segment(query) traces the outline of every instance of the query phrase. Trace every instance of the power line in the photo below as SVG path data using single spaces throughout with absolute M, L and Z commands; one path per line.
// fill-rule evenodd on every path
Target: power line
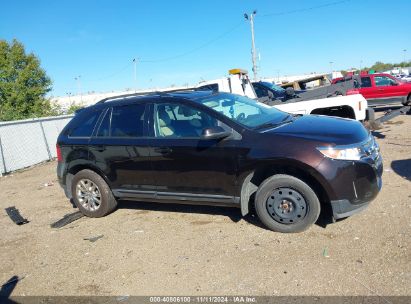
M 89 82 L 96 82 L 110 78 L 111 78 L 121 73 L 131 66 L 134 63 L 132 62 L 128 62 L 130 63 L 126 63 L 128 64 L 124 66 L 120 69 L 113 73 L 108 75 L 94 80 L 88 81 Z
M 156 59 L 151 59 L 139 60 L 139 62 L 146 63 L 156 63 L 169 61 L 183 57 L 192 54 L 223 38 L 234 31 L 241 26 L 244 22 L 239 22 L 229 29 L 221 34 L 197 47 L 183 53 L 176 55 L 168 57 Z M 341 0 L 320 5 L 292 10 L 282 12 L 265 14 L 261 15 L 261 17 L 265 17 L 285 15 L 308 11 L 331 6 L 338 5 L 344 3 L 352 1 L 350 0 Z M 129 63 L 117 71 L 113 73 L 108 75 L 88 82 L 97 82 L 111 78 L 121 73 L 135 63 L 130 61 Z
M 201 45 L 186 52 L 173 56 L 157 59 L 149 59 L 139 60 L 139 62 L 150 63 L 155 63 L 168 61 L 172 60 L 186 56 L 206 47 L 207 46 L 221 39 L 229 34 L 241 26 L 242 22 L 239 22 L 233 26 L 233 27 L 214 38 Z M 261 15 L 261 17 L 275 16 L 291 14 L 312 10 L 318 9 L 320 8 L 332 6 L 351 1 L 352 0 L 343 0 L 324 4 L 310 7 L 281 12 L 277 13 L 273 13 Z
M 313 10 L 326 7 L 337 5 L 348 2 L 352 1 L 350 0 L 341 0 L 343 1 L 338 1 L 324 4 L 310 7 L 298 9 L 287 11 L 282 12 L 265 14 L 261 15 L 261 17 L 276 16 L 292 14 L 306 11 Z
M 201 45 L 195 48 L 181 54 L 169 57 L 158 59 L 156 59 L 140 60 L 140 62 L 150 63 L 154 63 L 168 61 L 182 57 L 186 56 L 199 50 L 221 39 L 229 34 L 235 30 L 244 23 L 240 22 L 225 32 Z

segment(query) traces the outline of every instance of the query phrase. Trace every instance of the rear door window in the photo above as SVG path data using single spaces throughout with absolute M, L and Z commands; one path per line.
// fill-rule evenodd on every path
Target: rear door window
M 361 77 L 361 87 L 363 88 L 367 88 L 372 87 L 371 80 L 371 78 L 369 77 Z
M 111 116 L 111 120 L 110 137 L 143 137 L 146 123 L 145 120 L 145 104 L 133 104 L 129 105 L 113 107 Z

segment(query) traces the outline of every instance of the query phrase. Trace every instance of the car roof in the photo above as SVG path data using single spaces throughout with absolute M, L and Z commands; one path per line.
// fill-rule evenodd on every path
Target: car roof
M 127 104 L 137 102 L 146 102 L 161 98 L 171 98 L 191 100 L 195 100 L 199 98 L 210 96 L 217 94 L 216 92 L 209 90 L 177 90 L 175 91 L 159 92 L 141 93 L 129 94 L 109 97 L 101 100 L 91 107 L 96 106 L 100 106 L 115 103 L 116 105 Z
M 373 73 L 371 74 L 360 75 L 361 77 L 364 76 L 372 76 L 370 75 L 379 76 L 393 76 L 387 73 Z

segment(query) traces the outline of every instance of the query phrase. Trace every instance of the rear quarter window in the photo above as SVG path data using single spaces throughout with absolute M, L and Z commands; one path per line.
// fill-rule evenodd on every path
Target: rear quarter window
M 71 137 L 91 137 L 92 134 L 98 119 L 102 111 L 100 110 L 97 110 L 93 111 L 81 112 L 74 117 L 71 124 L 68 132 L 68 136 Z

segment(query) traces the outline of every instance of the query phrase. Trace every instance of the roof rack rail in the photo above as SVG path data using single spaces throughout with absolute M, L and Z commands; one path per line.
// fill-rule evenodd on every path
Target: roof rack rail
M 143 93 L 134 93 L 118 95 L 113 96 L 105 98 L 97 102 L 96 104 L 98 104 L 106 102 L 110 100 L 112 100 L 126 98 L 137 96 L 147 95 L 149 94 L 158 93 L 156 92 L 145 92 Z
M 169 93 L 184 91 L 194 91 L 197 89 L 193 87 L 188 87 L 190 88 L 176 89 L 171 90 L 159 91 L 143 92 L 126 94 L 113 96 L 105 98 L 97 102 L 97 104 L 104 103 L 108 101 L 113 100 L 127 98 L 138 96 L 151 95 L 166 95 Z

